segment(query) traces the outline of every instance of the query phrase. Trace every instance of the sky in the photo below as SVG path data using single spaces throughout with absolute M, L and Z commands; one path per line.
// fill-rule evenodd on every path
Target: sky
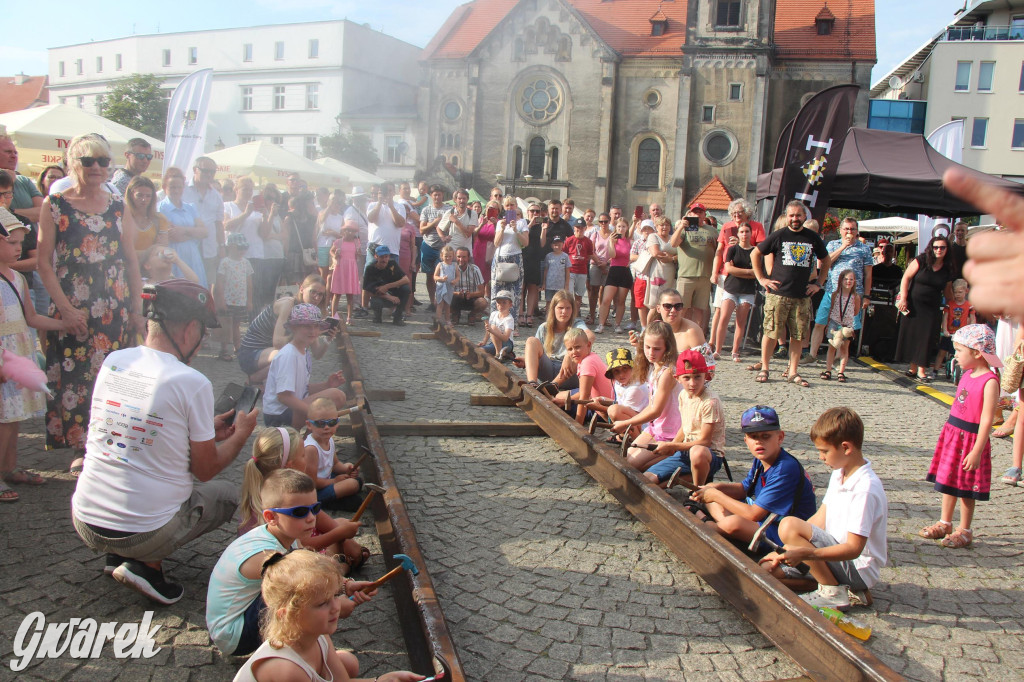
M 88 3 L 77 0 L 57 0 L 42 6 L 22 0 L 8 0 L 3 11 L 4 36 L 0 51 L 0 75 L 11 75 L 21 72 L 31 75 L 45 74 L 48 66 L 46 48 L 131 35 L 348 18 L 421 47 L 425 45 L 455 7 L 465 0 L 265 0 L 177 0 L 165 10 L 158 4 L 141 3 L 137 0 L 107 0 L 97 3 Z M 963 6 L 965 0 L 876 0 L 877 63 L 872 74 L 872 82 L 876 81 L 928 40 L 953 18 L 953 12 Z

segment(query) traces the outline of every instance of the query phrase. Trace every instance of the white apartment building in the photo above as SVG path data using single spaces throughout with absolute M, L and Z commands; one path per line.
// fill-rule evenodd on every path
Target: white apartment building
M 1024 183 L 1024 0 L 973 0 L 952 22 L 873 86 L 871 93 L 869 127 L 873 127 L 929 133 L 949 120 L 964 119 L 963 163 L 972 168 Z
M 416 156 L 413 135 L 421 48 L 348 20 L 331 21 L 134 36 L 49 49 L 50 102 L 72 104 L 99 113 L 111 82 L 135 73 L 160 75 L 168 95 L 185 76 L 201 68 L 213 68 L 214 82 L 207 135 L 207 151 L 264 138 L 309 158 L 316 158 L 321 137 L 335 132 L 339 113 L 347 126 L 369 135 L 381 161 L 379 176 L 403 179 L 412 178 Z M 384 115 L 379 121 L 366 114 L 376 109 Z M 358 122 L 348 122 L 346 114 L 357 111 Z

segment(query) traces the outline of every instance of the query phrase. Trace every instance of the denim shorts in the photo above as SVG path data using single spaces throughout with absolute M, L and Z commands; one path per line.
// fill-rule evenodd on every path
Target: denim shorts
M 841 585 L 847 585 L 852 589 L 858 591 L 868 588 L 854 564 L 850 559 L 842 561 L 826 561 L 827 565 L 837 582 Z M 811 542 L 817 548 L 823 548 L 840 544 L 833 536 L 821 528 L 814 526 Z
M 657 476 L 659 482 L 668 481 L 677 468 L 681 468 L 680 475 L 688 475 L 692 473 L 689 454 L 689 450 L 679 451 L 648 468 L 646 472 Z M 705 483 L 712 481 L 716 473 L 721 469 L 723 460 L 719 454 L 713 451 L 709 471 Z

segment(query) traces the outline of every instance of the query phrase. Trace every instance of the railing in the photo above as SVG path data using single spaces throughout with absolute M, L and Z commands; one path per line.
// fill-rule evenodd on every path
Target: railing
M 1024 40 L 1024 25 L 1015 24 L 1011 25 L 957 26 L 947 28 L 944 38 L 945 41 L 991 41 Z

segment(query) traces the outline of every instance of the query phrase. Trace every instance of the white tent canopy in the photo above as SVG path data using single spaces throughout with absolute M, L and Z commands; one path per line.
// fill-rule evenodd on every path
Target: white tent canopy
M 910 219 L 898 217 L 886 217 L 882 218 L 859 221 L 858 225 L 860 233 L 868 233 L 917 234 L 918 228 L 918 221 L 915 219 Z
M 159 178 L 161 174 L 164 145 L 162 141 L 142 134 L 130 128 L 74 106 L 62 103 L 0 114 L 0 125 L 14 141 L 19 153 L 18 171 L 26 175 L 35 176 L 46 166 L 60 163 L 71 140 L 76 136 L 89 133 L 99 133 L 110 143 L 115 165 L 123 165 L 128 140 L 134 138 L 146 139 L 153 148 L 154 158 L 146 175 Z
M 297 173 L 311 186 L 325 186 L 333 189 L 343 186 L 344 178 L 327 168 L 265 140 L 258 140 L 206 154 L 217 163 L 217 177 L 222 179 L 249 176 L 261 184 L 269 182 L 283 184 L 291 173 Z
M 323 157 L 316 160 L 315 163 L 321 165 L 333 173 L 340 176 L 348 181 L 348 185 L 347 189 L 351 192 L 352 186 L 356 185 L 364 187 L 385 182 L 386 180 L 374 174 L 333 158 L 329 157 Z

